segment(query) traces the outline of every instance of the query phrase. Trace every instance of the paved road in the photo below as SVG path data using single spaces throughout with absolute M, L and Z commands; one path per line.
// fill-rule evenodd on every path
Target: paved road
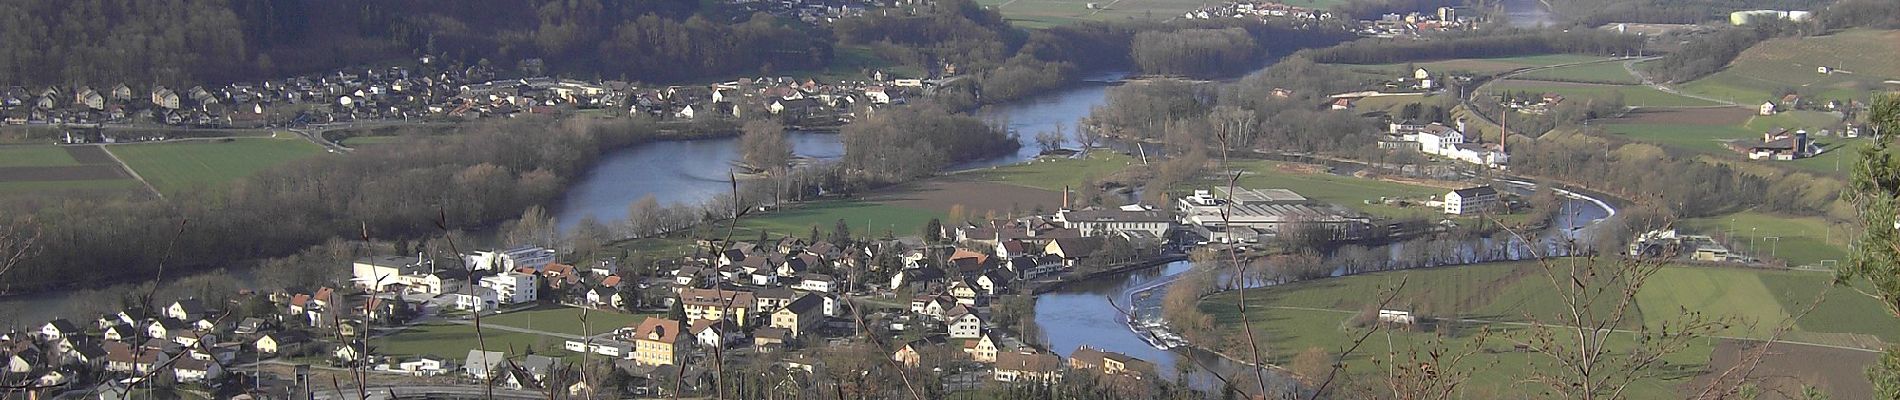
M 1521 68 L 1500 74 L 1478 86 L 1471 89 L 1466 93 L 1464 98 L 1460 99 L 1470 114 L 1474 115 L 1491 125 L 1501 125 L 1489 115 L 1479 112 L 1473 100 L 1482 94 L 1484 87 L 1497 82 L 1528 73 L 1549 69 L 1616 61 L 1620 58 L 1607 58 L 1605 59 L 1535 67 Z

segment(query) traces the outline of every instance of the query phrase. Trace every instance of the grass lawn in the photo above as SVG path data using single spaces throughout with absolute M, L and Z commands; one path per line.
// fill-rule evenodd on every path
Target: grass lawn
M 1795 265 L 1817 265 L 1823 260 L 1846 261 L 1846 228 L 1831 226 L 1819 217 L 1794 217 L 1775 215 L 1751 211 L 1746 211 L 1722 216 L 1684 220 L 1677 225 L 1685 230 L 1721 237 L 1725 232 L 1732 232 L 1733 237 L 1729 242 L 1731 249 L 1747 254 L 1758 254 L 1764 258 L 1772 254 Z M 1756 250 L 1748 250 L 1750 237 L 1754 238 Z M 1766 240 L 1765 237 L 1781 237 L 1777 240 Z
M 69 155 L 65 149 L 56 146 L 47 145 L 43 146 L 22 146 L 0 147 L 0 167 L 59 166 L 74 166 L 80 164 Z
M 1515 79 L 1616 84 L 1627 84 L 1632 85 L 1641 83 L 1640 79 L 1632 75 L 1623 66 L 1623 62 L 1603 62 L 1547 69 L 1516 76 Z
M 1724 142 L 1730 140 L 1760 139 L 1760 132 L 1733 126 L 1633 123 L 1631 124 L 1604 124 L 1598 125 L 1606 131 L 1629 137 L 1637 140 L 1706 153 L 1732 153 L 1725 147 Z
M 1365 204 L 1366 199 L 1376 201 L 1383 197 L 1403 197 L 1420 198 L 1444 194 L 1445 189 L 1390 182 L 1324 173 L 1313 174 L 1293 172 L 1275 169 L 1276 162 L 1257 160 L 1245 160 L 1230 162 L 1230 168 L 1242 169 L 1247 172 L 1239 181 L 1240 186 L 1255 189 L 1282 188 L 1294 191 L 1310 199 L 1339 205 L 1379 217 L 1398 218 L 1420 215 L 1439 215 L 1436 210 L 1424 208 L 1403 208 L 1378 204 Z M 1179 184 L 1180 192 L 1190 192 L 1194 190 L 1207 190 L 1218 183 L 1207 181 Z
M 1249 316 L 1264 347 L 1276 363 L 1286 363 L 1301 350 L 1316 347 L 1335 353 L 1350 344 L 1348 319 L 1384 289 L 1409 276 L 1406 289 L 1390 307 L 1464 318 L 1521 321 L 1524 314 L 1552 316 L 1561 306 L 1549 293 L 1551 284 L 1532 263 L 1514 262 L 1390 272 L 1312 281 L 1248 292 Z M 1742 337 L 1763 337 L 1771 327 L 1803 309 L 1832 278 L 1828 273 L 1730 268 L 1665 266 L 1637 295 L 1638 313 L 1626 328 L 1636 323 L 1659 324 L 1681 309 L 1760 322 L 1755 325 L 1737 325 L 1728 333 Z M 1883 314 L 1873 299 L 1837 289 L 1789 333 L 1790 340 L 1869 347 L 1900 338 L 1900 322 Z M 1540 359 L 1510 351 L 1508 342 L 1494 336 L 1484 347 L 1502 351 L 1480 353 L 1467 360 L 1466 368 L 1478 368 L 1470 389 L 1487 397 L 1513 397 L 1526 387 L 1515 382 L 1527 369 L 1548 368 Z M 1712 351 L 1705 340 L 1670 356 L 1669 377 L 1643 381 L 1632 398 L 1677 398 L 1674 389 L 1699 372 Z M 1383 334 L 1345 362 L 1352 372 L 1377 371 L 1370 357 L 1382 357 L 1390 349 L 1404 353 L 1432 338 L 1432 334 L 1401 331 L 1390 331 L 1390 343 Z M 1239 334 L 1235 292 L 1210 296 L 1200 304 L 1228 334 Z M 1472 325 L 1452 329 L 1448 345 L 1454 352 L 1474 345 Z M 1516 337 L 1522 325 L 1493 325 L 1505 337 Z M 1619 341 L 1633 338 L 1626 334 L 1613 336 Z
M 1046 159 L 988 169 L 969 171 L 958 175 L 982 180 L 1054 191 L 1060 191 L 1066 186 L 1073 188 L 1082 186 L 1088 180 L 1105 178 L 1140 161 L 1134 157 L 1111 151 L 1091 151 L 1086 159 L 1064 158 Z
M 1608 99 L 1614 94 L 1621 93 L 1625 106 L 1656 107 L 1680 107 L 1713 106 L 1717 103 L 1666 93 L 1647 86 L 1635 85 L 1610 85 L 1512 80 L 1500 81 L 1486 87 L 1489 92 L 1506 91 L 1522 91 L 1532 93 L 1556 93 L 1565 96 L 1568 101 L 1581 101 L 1587 98 Z
M 1866 97 L 1868 87 L 1879 87 L 1882 80 L 1900 79 L 1900 65 L 1892 61 L 1900 55 L 1892 44 L 1900 40 L 1900 30 L 1851 30 L 1833 35 L 1802 38 L 1781 38 L 1765 41 L 1745 51 L 1723 70 L 1681 86 L 1684 90 L 1701 95 L 1731 99 L 1737 103 L 1756 104 L 1773 99 L 1775 93 L 1785 88 L 1793 88 L 1822 100 L 1832 99 L 1839 100 Z M 1819 74 L 1816 69 L 1822 66 L 1841 69 L 1852 73 Z
M 1483 74 L 1490 74 L 1523 68 L 1583 62 L 1604 59 L 1600 56 L 1572 54 L 1546 54 L 1539 55 L 1493 58 L 1436 60 L 1432 61 L 1416 61 L 1410 64 L 1437 73 L 1459 71 Z M 1350 65 L 1354 67 L 1369 67 L 1388 70 L 1398 73 L 1404 69 L 1405 63 L 1395 63 L 1391 64 Z M 1409 72 L 1405 72 L 1409 78 Z
M 579 308 L 560 306 L 541 306 L 534 309 L 484 316 L 483 325 L 489 324 L 577 335 L 598 334 L 635 324 L 649 315 L 638 315 L 608 310 L 586 310 Z M 584 334 L 580 318 L 584 310 L 587 315 L 589 332 Z
M 577 358 L 576 354 L 568 352 L 562 348 L 565 339 L 554 337 L 484 328 L 479 343 L 474 326 L 444 323 L 415 326 L 396 334 L 370 340 L 369 344 L 375 354 L 405 357 L 424 355 L 435 355 L 459 362 L 466 356 L 469 350 L 482 348 L 477 345 L 484 342 L 488 351 L 506 352 L 511 357 L 525 355 L 530 348 L 537 354 L 562 356 L 568 358 Z M 484 325 L 489 321 L 484 316 Z
M 347 147 L 372 146 L 392 144 L 401 142 L 403 138 L 399 136 L 358 136 L 347 138 L 337 143 Z
M 926 210 L 888 205 L 862 200 L 839 200 L 808 203 L 740 220 L 741 238 L 756 238 L 759 230 L 764 230 L 776 235 L 805 236 L 814 225 L 823 233 L 829 233 L 840 219 L 845 220 L 854 235 L 882 237 L 887 231 L 899 237 L 916 235 L 931 218 L 942 218 L 948 210 Z
M 1084 21 L 1102 21 L 1132 19 L 1164 20 L 1179 17 L 1187 12 L 1199 9 L 1206 2 L 1195 0 L 977 0 L 980 4 L 998 9 L 1005 19 L 1018 26 L 1035 29 Z M 1343 2 L 1343 0 L 1289 0 L 1292 5 L 1323 8 Z M 1091 3 L 1099 5 L 1093 11 L 1087 7 Z
M 222 184 L 242 178 L 282 163 L 323 153 L 316 145 L 300 139 L 238 139 L 227 141 L 205 141 L 138 144 L 111 146 L 109 150 L 161 191 L 168 194 L 178 193 L 199 188 L 217 188 Z

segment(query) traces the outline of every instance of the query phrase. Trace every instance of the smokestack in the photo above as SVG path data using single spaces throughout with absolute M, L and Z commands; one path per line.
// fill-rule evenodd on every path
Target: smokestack
M 1061 209 L 1064 210 L 1070 209 L 1070 188 L 1068 185 L 1064 185 L 1063 194 L 1062 205 Z

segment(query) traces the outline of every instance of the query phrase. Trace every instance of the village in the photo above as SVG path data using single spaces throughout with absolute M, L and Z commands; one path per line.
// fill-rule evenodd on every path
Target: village
M 1478 29 L 1484 20 L 1468 7 L 1440 7 L 1426 12 L 1388 13 L 1375 20 L 1351 20 L 1349 29 L 1362 37 L 1423 39 L 1427 35 L 1435 33 L 1473 30 Z M 1275 2 L 1235 1 L 1186 13 L 1182 17 L 1186 19 L 1243 18 L 1267 21 L 1281 20 L 1302 23 L 1339 20 L 1337 11 L 1296 6 Z
M 853 346 L 875 345 L 882 357 L 910 368 L 933 366 L 953 371 L 948 388 L 972 388 L 987 382 L 1051 381 L 1071 373 L 1085 373 L 1132 390 L 1162 376 L 1149 361 L 1085 346 L 1064 358 L 1021 335 L 1021 305 L 1008 301 L 1101 273 L 1183 259 L 1186 250 L 1199 246 L 1253 247 L 1284 232 L 1319 229 L 1341 239 L 1363 235 L 1377 220 L 1337 205 L 1314 201 L 1285 188 L 1213 188 L 1182 197 L 1169 210 L 1135 206 L 1058 211 L 1050 214 L 942 226 L 939 239 L 764 238 L 756 241 L 697 240 L 692 255 L 635 266 L 615 257 L 565 262 L 558 251 L 528 244 L 445 257 L 428 253 L 364 256 L 348 265 L 350 279 L 334 286 L 234 292 L 226 303 L 187 297 L 103 315 L 60 318 L 0 336 L 7 374 L 34 383 L 48 395 L 68 390 L 123 394 L 142 386 L 169 385 L 226 396 L 261 391 L 258 395 L 301 397 L 332 385 L 306 376 L 307 369 L 372 371 L 376 381 L 414 379 L 436 384 L 484 384 L 507 390 L 593 393 L 603 381 L 580 377 L 583 359 L 612 364 L 624 395 L 688 395 L 709 390 L 716 363 L 774 363 L 792 374 L 825 368 L 820 355 Z M 1496 189 L 1480 186 L 1447 192 L 1427 206 L 1450 216 L 1471 215 L 1510 208 Z M 295 378 L 265 372 L 298 365 Z M 486 349 L 473 339 L 483 328 L 491 331 Z

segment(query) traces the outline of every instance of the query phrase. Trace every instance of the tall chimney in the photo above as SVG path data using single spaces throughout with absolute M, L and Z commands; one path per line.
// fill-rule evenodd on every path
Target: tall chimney
M 1063 191 L 1063 196 L 1061 209 L 1064 210 L 1070 209 L 1070 187 L 1067 185 L 1065 185 Z

